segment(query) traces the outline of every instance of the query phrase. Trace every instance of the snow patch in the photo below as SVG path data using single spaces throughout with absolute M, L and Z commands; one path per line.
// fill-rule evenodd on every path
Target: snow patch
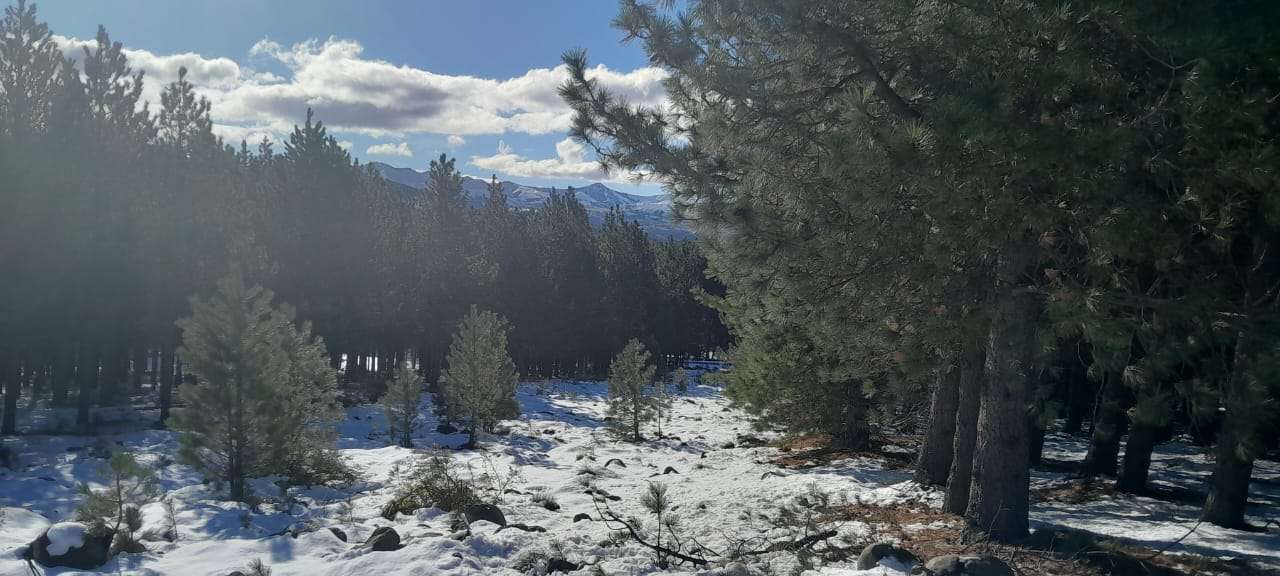
M 72 549 L 81 547 L 84 543 L 87 527 L 82 524 L 74 522 L 63 522 L 55 524 L 49 528 L 46 534 L 49 544 L 46 549 L 51 556 L 62 556 Z

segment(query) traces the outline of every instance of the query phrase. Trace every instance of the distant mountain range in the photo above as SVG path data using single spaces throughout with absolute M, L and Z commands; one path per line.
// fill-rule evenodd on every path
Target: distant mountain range
M 629 221 L 636 221 L 650 236 L 661 239 L 670 238 L 684 239 L 692 237 L 692 232 L 686 228 L 675 224 L 671 220 L 671 202 L 667 194 L 647 196 L 624 193 L 612 189 L 599 182 L 573 188 L 577 198 L 584 206 L 592 224 L 600 224 L 611 207 L 618 206 Z M 409 195 L 421 193 L 425 186 L 426 174 L 409 168 L 398 167 L 375 161 L 369 163 L 385 180 L 399 186 L 402 192 Z M 516 209 L 535 209 L 544 205 L 550 194 L 551 188 L 525 185 L 509 181 L 501 181 L 502 186 L 507 195 L 509 205 Z M 488 194 L 488 181 L 463 176 L 463 190 L 472 205 L 477 206 L 483 204 Z

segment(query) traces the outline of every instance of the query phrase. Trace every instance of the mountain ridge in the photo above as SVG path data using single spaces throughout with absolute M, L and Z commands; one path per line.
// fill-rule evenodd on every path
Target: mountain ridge
M 691 238 L 693 234 L 689 229 L 672 222 L 670 197 L 665 194 L 646 196 L 619 192 L 597 181 L 580 187 L 572 187 L 576 196 L 586 209 L 590 221 L 597 225 L 601 223 L 609 210 L 614 207 L 618 207 L 629 221 L 635 221 L 652 237 L 663 239 L 671 238 L 682 239 Z M 532 186 L 503 179 L 501 184 L 511 207 L 517 209 L 535 209 L 544 205 L 554 187 Z M 386 180 L 402 187 L 402 192 L 408 195 L 420 193 L 425 187 L 427 173 L 408 168 L 395 166 L 371 160 L 370 165 Z M 472 206 L 482 205 L 488 194 L 488 181 L 463 175 L 463 190 Z

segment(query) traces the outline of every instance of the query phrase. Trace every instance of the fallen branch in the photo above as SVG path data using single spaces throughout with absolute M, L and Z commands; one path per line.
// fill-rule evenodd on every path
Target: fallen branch
M 808 548 L 822 541 L 836 536 L 838 531 L 832 530 L 826 530 L 792 541 L 776 542 L 763 549 L 746 552 L 742 555 L 757 555 L 783 551 L 792 552 Z
M 666 555 L 696 566 L 705 566 L 709 562 L 704 558 L 700 558 L 688 555 L 678 551 L 648 542 L 642 536 L 630 523 L 614 514 L 606 503 L 602 509 L 600 498 L 593 498 L 593 502 L 599 515 L 609 528 L 613 530 L 621 530 L 609 524 L 612 523 L 620 524 L 636 542 L 662 555 Z

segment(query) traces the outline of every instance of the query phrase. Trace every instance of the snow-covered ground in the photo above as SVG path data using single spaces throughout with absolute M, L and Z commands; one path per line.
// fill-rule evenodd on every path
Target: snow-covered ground
M 100 570 L 113 574 L 224 576 L 258 557 L 278 576 L 521 574 L 512 567 L 536 551 L 601 568 L 609 575 L 659 573 L 650 551 L 631 541 L 613 543 L 584 482 L 620 499 L 607 501 L 615 513 L 650 520 L 639 504 L 649 482 L 665 482 L 686 536 L 714 550 L 755 537 L 757 543 L 787 539 L 768 520 L 781 506 L 812 497 L 814 490 L 862 504 L 920 503 L 937 506 L 938 496 L 909 483 L 909 470 L 894 469 L 875 459 L 852 458 L 801 470 L 781 469 L 768 461 L 780 452 L 743 439 L 756 435 L 746 415 L 730 406 L 714 387 L 697 386 L 675 400 L 666 438 L 637 445 L 613 441 L 604 429 L 604 384 L 557 382 L 521 386 L 522 417 L 506 423 L 507 433 L 484 437 L 481 451 L 450 451 L 451 456 L 479 473 L 516 474 L 500 504 L 508 522 L 544 527 L 546 532 L 527 532 L 477 521 L 469 538 L 455 539 L 449 515 L 432 508 L 388 522 L 379 511 L 397 490 L 398 478 L 433 446 L 458 447 L 466 437 L 439 434 L 428 403 L 412 450 L 387 445 L 384 420 L 375 406 L 351 408 L 341 428 L 340 451 L 362 473 L 363 481 L 349 489 L 296 489 L 292 508 L 286 509 L 273 485 L 264 480 L 255 484 L 256 493 L 267 500 L 257 511 L 222 500 L 187 467 L 173 462 L 177 442 L 172 432 L 128 431 L 104 439 L 69 436 L 26 436 L 4 441 L 19 453 L 19 471 L 0 471 L 0 576 L 29 574 L 15 553 L 53 523 L 69 518 L 79 499 L 75 486 L 82 481 L 100 481 L 103 448 L 120 445 L 156 469 L 173 505 L 179 533 L 175 542 L 147 541 L 147 553 L 120 555 Z M 1109 497 L 1077 505 L 1046 502 L 1033 507 L 1033 523 L 1076 527 L 1154 544 L 1174 540 L 1194 524 L 1195 508 L 1150 500 Z M 1274 564 L 1280 533 L 1253 534 L 1202 527 L 1180 547 L 1201 554 L 1247 556 Z M 1155 464 L 1160 482 L 1198 482 L 1207 462 L 1197 454 L 1162 447 Z M 1280 470 L 1273 463 L 1260 463 L 1254 498 L 1275 506 Z M 403 549 L 376 553 L 358 545 L 380 526 L 393 526 L 402 537 Z M 860 544 L 877 539 L 876 527 L 852 521 L 840 524 L 832 543 Z M 903 574 L 883 568 L 858 572 L 850 562 L 808 573 L 850 576 Z M 794 554 L 774 553 L 754 557 L 783 574 L 794 571 Z M 143 531 L 162 531 L 167 521 L 163 504 L 147 505 Z M 1055 458 L 1080 458 L 1082 447 L 1055 437 L 1049 444 Z M 551 493 L 561 508 L 550 512 L 532 499 L 539 492 Z M 702 574 L 750 574 L 737 565 L 702 570 Z M 327 527 L 341 528 L 351 543 L 342 542 Z M 1054 475 L 1036 473 L 1037 484 L 1056 481 Z M 48 574 L 79 574 L 76 570 L 54 568 Z M 603 466 L 616 457 L 626 466 Z M 695 572 L 687 565 L 667 572 Z M 582 512 L 594 519 L 573 521 Z
M 1266 528 L 1266 532 L 1249 532 L 1222 528 L 1198 521 L 1202 503 L 1190 501 L 1192 493 L 1203 494 L 1214 465 L 1207 450 L 1191 446 L 1184 437 L 1182 442 L 1164 443 L 1154 450 L 1150 472 L 1150 486 L 1182 494 L 1187 500 L 1181 501 L 1115 494 L 1082 503 L 1047 501 L 1034 505 L 1031 511 L 1032 527 L 1056 526 L 1086 530 L 1097 534 L 1116 537 L 1158 550 L 1171 546 L 1166 553 L 1187 553 L 1220 558 L 1241 558 L 1280 573 L 1280 496 L 1280 463 L 1272 460 L 1257 460 L 1253 471 L 1247 518 L 1252 525 Z M 1086 439 L 1051 434 L 1046 441 L 1045 457 L 1065 461 L 1082 461 L 1088 449 Z M 1032 490 L 1062 485 L 1067 475 L 1035 471 L 1032 478 Z

